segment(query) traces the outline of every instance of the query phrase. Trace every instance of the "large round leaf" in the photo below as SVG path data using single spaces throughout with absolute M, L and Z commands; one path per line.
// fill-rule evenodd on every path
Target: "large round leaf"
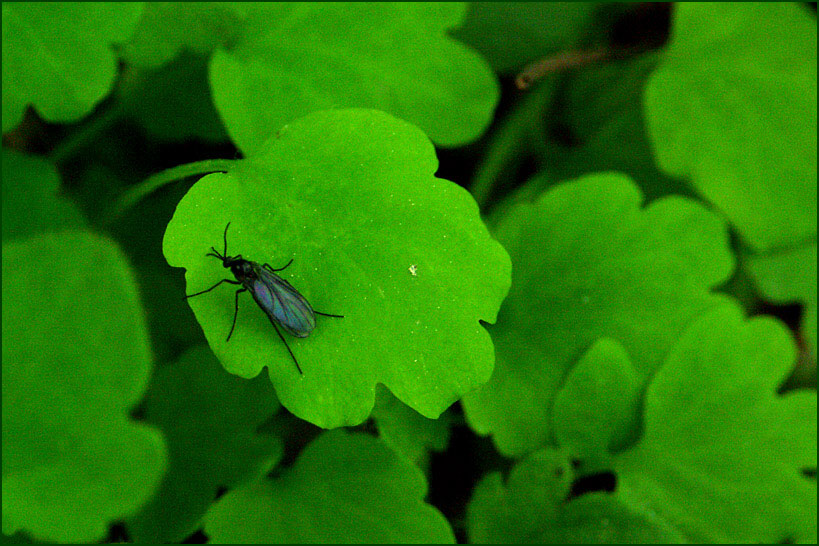
M 446 31 L 458 25 L 465 11 L 464 3 L 408 3 L 268 3 L 248 10 L 243 32 L 231 47 L 217 50 L 211 64 L 211 80 L 215 103 L 235 143 L 246 152 L 254 152 L 282 125 L 314 111 L 336 107 L 365 107 L 382 109 L 422 127 L 437 144 L 451 146 L 464 144 L 478 138 L 489 124 L 498 98 L 498 86 L 490 69 L 478 54 L 446 35 Z
M 246 9 L 255 9 L 255 3 L 217 2 L 148 2 L 132 36 L 121 49 L 122 56 L 126 63 L 143 68 L 158 68 L 172 60 L 183 51 L 209 56 L 218 46 L 233 40 L 241 27 L 243 14 Z
M 742 237 L 758 251 L 804 243 L 816 237 L 817 207 L 817 41 L 816 18 L 805 8 L 794 3 L 726 3 L 680 3 L 675 11 L 673 33 L 664 61 L 651 77 L 646 88 L 645 105 L 649 132 L 660 166 L 670 174 L 690 179 L 696 189 L 725 213 Z
M 653 512 L 628 505 L 614 495 L 597 492 L 571 499 L 572 482 L 575 478 L 569 456 L 565 451 L 546 449 L 534 453 L 514 466 L 505 482 L 500 473 L 494 472 L 484 477 L 477 485 L 468 506 L 467 529 L 471 543 L 480 544 L 514 543 L 553 544 L 618 544 L 673 543 L 683 542 L 683 537 Z
M 455 539 L 447 521 L 435 508 L 422 501 L 428 487 L 421 472 L 409 462 L 392 451 L 381 441 L 363 434 L 351 434 L 339 430 L 324 433 L 306 447 L 292 467 L 283 471 L 276 480 L 261 479 L 231 491 L 212 506 L 205 518 L 205 531 L 211 542 L 216 544 L 367 543 L 403 544 L 412 543 L 452 543 Z
M 2 60 L 3 132 L 12 129 L 21 121 L 26 106 L 31 103 L 46 120 L 54 122 L 74 121 L 86 115 L 109 91 L 116 75 L 117 63 L 111 44 L 126 40 L 135 28 L 142 9 L 142 2 L 5 2 L 2 6 Z
M 217 259 L 205 256 L 212 244 L 221 249 L 224 227 L 231 221 L 227 252 L 278 268 L 294 258 L 293 265 L 280 273 L 321 312 L 345 315 L 342 319 L 317 316 L 317 329 L 307 338 L 286 337 L 304 372 L 301 376 L 270 322 L 248 294 L 241 294 L 238 319 L 232 338 L 226 341 L 234 313 L 234 290 L 228 284 L 189 300 L 210 344 L 228 372 L 252 378 L 266 365 L 283 405 L 302 418 L 324 427 L 358 424 L 366 418 L 373 405 L 376 382 L 385 384 L 398 398 L 422 414 L 434 418 L 465 393 L 488 380 L 493 364 L 492 340 L 478 321 L 493 321 L 510 282 L 510 259 L 481 222 L 476 204 L 465 190 L 433 175 L 437 167 L 433 146 L 420 130 L 381 112 L 361 110 L 319 112 L 285 128 L 252 159 L 237 162 L 230 172 L 206 176 L 181 200 L 165 234 L 164 251 L 170 265 L 187 268 L 188 293 L 204 290 L 230 274 Z
M 641 384 L 656 370 L 675 339 L 691 320 L 725 298 L 711 293 L 711 289 L 727 279 L 733 266 L 726 227 L 718 217 L 695 202 L 675 196 L 658 200 L 641 209 L 642 195 L 630 179 L 617 173 L 591 175 L 552 189 L 534 203 L 516 205 L 499 221 L 496 233 L 511 254 L 514 264 L 514 282 L 492 334 L 497 351 L 497 366 L 488 384 L 465 397 L 464 405 L 470 424 L 480 433 L 491 433 L 504 455 L 521 455 L 549 444 L 553 437 L 549 412 L 554 396 L 578 357 L 601 337 L 610 337 L 622 343 L 631 356 Z
M 41 232 L 53 231 L 68 227 L 85 227 L 85 219 L 74 203 L 60 195 L 60 178 L 55 166 L 39 157 L 23 155 L 13 150 L 4 148 L 2 152 L 2 239 L 8 240 Z
M 100 540 L 106 535 L 108 523 L 134 512 L 156 490 L 166 463 L 163 441 L 156 430 L 129 420 L 128 411 L 137 403 L 147 385 L 151 362 L 147 331 L 132 274 L 123 256 L 111 242 L 83 232 L 66 232 L 16 240 L 3 245 L 2 444 L 3 532 L 10 535 L 21 529 L 38 538 L 64 543 Z
M 197 346 L 184 353 L 178 362 L 161 367 L 153 377 L 144 401 L 145 420 L 161 429 L 165 435 L 170 457 L 168 472 L 153 498 L 126 524 L 129 536 L 137 543 L 170 543 L 182 541 L 195 530 L 220 488 L 231 487 L 258 476 L 276 464 L 281 456 L 283 446 L 277 437 L 257 432 L 258 426 L 279 408 L 269 381 L 263 377 L 248 381 L 226 373 L 206 346 Z
M 687 329 L 649 385 L 645 397 L 643 438 L 634 448 L 615 459 L 619 496 L 628 504 L 659 515 L 697 543 L 776 543 L 797 542 L 816 543 L 817 491 L 815 476 L 817 457 L 817 392 L 802 390 L 781 395 L 776 392 L 792 368 L 796 351 L 785 327 L 767 316 L 745 321 L 738 307 L 726 304 L 705 314 Z

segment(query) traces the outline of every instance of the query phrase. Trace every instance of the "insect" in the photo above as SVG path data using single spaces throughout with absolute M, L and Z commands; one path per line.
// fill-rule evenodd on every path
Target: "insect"
M 224 279 L 207 289 L 184 297 L 189 298 L 201 295 L 211 291 L 224 283 L 242 286 L 235 293 L 235 307 L 232 325 L 226 341 L 230 340 L 236 324 L 239 302 L 239 295 L 243 292 L 249 291 L 257 304 L 267 315 L 279 337 L 285 345 L 299 372 L 303 373 L 298 361 L 278 327 L 279 325 L 289 334 L 298 338 L 307 338 L 316 325 L 315 315 L 337 318 L 344 318 L 343 316 L 318 312 L 314 310 L 308 301 L 287 281 L 275 274 L 292 265 L 293 258 L 283 267 L 276 269 L 266 263 L 262 264 L 244 259 L 241 255 L 229 256 L 227 252 L 227 234 L 230 223 L 229 221 L 224 231 L 224 251 L 220 254 L 213 246 L 207 255 L 221 260 L 224 268 L 229 268 L 235 279 Z

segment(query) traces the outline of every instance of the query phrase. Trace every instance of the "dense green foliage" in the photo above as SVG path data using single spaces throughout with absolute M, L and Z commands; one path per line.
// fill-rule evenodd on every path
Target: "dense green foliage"
M 816 9 L 798 4 L 396 3 L 19 3 L 2 4 L 3 154 L 2 530 L 5 542 L 468 542 L 630 543 L 653 542 L 816 542 L 817 148 Z M 234 277 L 211 250 L 279 268 L 293 260 L 280 274 L 320 311 L 344 318 L 318 317 L 309 338 L 284 337 L 303 374 L 253 297 L 226 283 L 192 299 L 183 298 Z

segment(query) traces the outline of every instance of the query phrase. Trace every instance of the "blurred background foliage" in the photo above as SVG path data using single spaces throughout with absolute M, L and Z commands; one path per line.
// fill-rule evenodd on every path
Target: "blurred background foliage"
M 815 541 L 816 228 L 816 4 L 487 3 L 397 8 L 219 3 L 129 3 L 3 3 L 3 489 L 5 541 L 241 541 L 355 540 L 622 542 L 657 541 Z M 437 420 L 427 419 L 379 387 L 371 419 L 351 430 L 329 432 L 281 410 L 266 374 L 249 381 L 227 374 L 216 360 L 186 300 L 185 270 L 169 266 L 161 248 L 165 229 L 196 177 L 165 185 L 116 214 L 123 195 L 157 173 L 185 163 L 250 156 L 283 125 L 315 110 L 351 106 L 381 109 L 421 127 L 437 147 L 438 175 L 471 191 L 490 230 L 512 256 L 513 286 L 492 332 L 497 371 L 488 385 L 455 404 Z M 63 326 L 42 358 L 54 367 L 15 379 L 14 361 L 29 358 L 43 313 Z M 30 463 L 17 444 L 66 472 L 43 476 L 18 471 Z M 43 447 L 43 429 L 83 449 L 63 459 Z M 37 512 L 19 492 L 64 481 Z M 277 527 L 246 515 L 254 510 L 289 511 L 294 524 Z M 347 522 L 345 490 L 376 503 Z M 368 536 L 360 532 L 376 517 L 390 517 L 396 525 Z M 67 288 L 60 296 L 36 288 L 40 275 Z M 99 331 L 114 315 L 129 333 Z M 328 484 L 324 499 L 308 493 L 317 483 Z M 53 64 L 45 61 L 42 50 L 63 53 Z M 721 490 L 697 489 L 697 475 Z M 107 488 L 94 487 L 101 475 L 113 476 Z M 85 352 L 65 346 L 82 338 Z M 83 498 L 79 512 L 65 499 Z M 726 442 L 740 449 L 725 459 Z M 704 392 L 723 402 L 711 408 Z M 111 417 L 95 423 L 95 410 Z

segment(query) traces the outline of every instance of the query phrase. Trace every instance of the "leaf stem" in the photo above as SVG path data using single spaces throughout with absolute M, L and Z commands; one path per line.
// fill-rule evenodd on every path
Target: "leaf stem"
M 603 61 L 618 60 L 623 60 L 656 51 L 656 47 L 652 46 L 640 45 L 640 46 L 620 48 L 601 48 L 590 50 L 584 50 L 564 51 L 531 63 L 525 67 L 516 78 L 515 83 L 518 89 L 525 90 L 542 78 L 550 74 L 578 68 Z
M 94 117 L 60 142 L 50 153 L 48 157 L 50 161 L 56 164 L 63 163 L 71 158 L 88 146 L 102 133 L 118 122 L 121 118 L 124 110 L 121 104 L 118 103 L 111 106 L 98 115 Z
M 217 172 L 228 172 L 235 164 L 237 160 L 223 159 L 210 159 L 181 165 L 164 170 L 149 177 L 142 182 L 130 188 L 121 195 L 104 217 L 103 224 L 109 225 L 119 219 L 129 210 L 142 199 L 160 188 L 177 181 L 194 176 L 202 176 Z
M 516 157 L 521 156 L 521 149 L 532 144 L 527 140 L 537 131 L 542 129 L 542 116 L 549 105 L 556 89 L 555 74 L 548 76 L 529 92 L 506 118 L 491 139 L 485 158 L 478 167 L 471 186 L 471 193 L 481 208 L 485 207 L 502 173 Z
M 601 49 L 586 51 L 565 51 L 527 65 L 524 69 L 517 77 L 515 81 L 517 88 L 523 90 L 528 88 L 535 82 L 552 73 L 561 71 L 608 59 L 612 54 L 611 50 L 601 48 Z

